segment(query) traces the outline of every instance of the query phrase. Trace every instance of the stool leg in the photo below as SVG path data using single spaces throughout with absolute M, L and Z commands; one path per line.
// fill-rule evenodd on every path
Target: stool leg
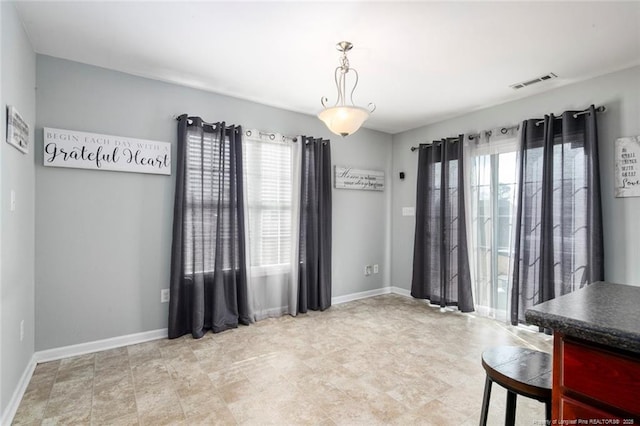
M 545 412 L 546 416 L 547 424 L 551 424 L 552 410 L 551 401 L 545 401 Z
M 487 375 L 485 382 L 482 409 L 481 411 L 480 426 L 486 426 L 487 422 L 488 413 L 492 383 L 491 379 Z
M 505 414 L 505 426 L 515 426 L 516 402 L 516 393 L 509 391 L 507 393 L 506 416 Z

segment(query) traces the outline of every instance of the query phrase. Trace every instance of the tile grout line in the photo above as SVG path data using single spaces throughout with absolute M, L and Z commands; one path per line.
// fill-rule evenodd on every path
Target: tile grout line
M 238 419 L 234 413 L 229 407 L 230 403 L 225 400 L 224 396 L 221 395 L 222 398 L 228 410 L 230 411 L 233 418 L 236 424 L 236 426 L 240 425 L 240 423 Z M 240 368 L 239 370 L 244 380 L 245 380 L 251 384 L 251 381 L 245 372 L 244 369 Z M 237 367 L 239 362 L 243 362 L 241 361 L 235 361 L 232 365 L 236 366 Z M 227 386 L 229 385 L 224 385 Z
M 128 345 L 124 348 L 126 348 L 127 358 L 127 363 L 129 367 L 129 373 L 134 393 L 135 410 L 137 421 L 138 419 L 138 424 L 142 424 L 141 423 L 138 406 L 136 386 L 134 377 L 131 365 L 129 349 L 129 347 L 133 345 Z
M 51 396 L 53 392 L 53 388 L 55 385 L 57 381 L 58 376 L 62 362 L 57 360 L 58 364 L 53 382 L 49 391 L 49 396 L 48 394 L 47 402 L 43 411 L 42 416 L 40 420 L 41 425 L 44 421 L 46 417 L 46 413 L 51 399 Z
M 93 355 L 94 360 L 93 364 L 92 385 L 91 406 L 89 414 L 89 421 L 90 425 L 94 425 L 93 416 L 94 407 L 95 391 L 95 383 L 97 356 L 95 352 Z
M 159 346 L 157 349 L 161 357 L 163 364 L 171 382 L 171 389 L 173 392 L 179 403 L 184 420 L 187 421 L 187 416 L 183 404 L 182 400 L 176 390 L 176 385 L 173 378 L 169 368 L 168 369 L 167 360 Z

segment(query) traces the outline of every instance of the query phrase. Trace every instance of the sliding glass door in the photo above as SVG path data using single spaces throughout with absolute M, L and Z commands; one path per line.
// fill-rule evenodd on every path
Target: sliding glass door
M 509 285 L 509 279 L 512 269 L 513 240 L 512 235 L 516 210 L 517 172 L 516 136 L 490 145 L 487 141 L 471 142 L 469 155 L 470 177 L 469 193 L 470 197 L 470 224 L 471 246 L 470 250 L 475 307 L 479 314 L 503 320 L 507 320 Z

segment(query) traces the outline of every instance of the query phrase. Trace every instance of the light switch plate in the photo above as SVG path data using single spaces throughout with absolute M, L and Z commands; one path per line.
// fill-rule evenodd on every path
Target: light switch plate
M 413 207 L 402 207 L 402 215 L 405 216 L 415 216 L 415 208 Z

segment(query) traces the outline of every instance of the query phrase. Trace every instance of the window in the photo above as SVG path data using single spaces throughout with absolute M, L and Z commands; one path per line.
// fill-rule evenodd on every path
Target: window
M 292 246 L 292 223 L 294 219 L 292 214 L 293 196 L 292 186 L 293 176 L 293 147 L 291 142 L 268 138 L 245 137 L 243 148 L 245 170 L 245 188 L 248 208 L 250 265 L 254 274 L 267 274 L 281 272 L 289 268 Z
M 198 131 L 188 132 L 187 142 L 188 146 L 186 164 L 187 193 L 185 197 L 186 205 L 184 222 L 185 244 L 193 248 L 184 252 L 185 273 L 211 272 L 215 269 L 216 247 L 231 247 L 231 237 L 237 234 L 237 224 L 232 218 L 232 212 L 229 206 L 231 157 L 228 143 L 221 143 L 216 134 Z M 220 258 L 223 270 L 231 269 L 231 264 L 238 264 L 238 252 L 221 249 Z M 218 215 L 223 215 L 222 221 L 218 221 Z M 205 257 L 204 253 L 214 254 Z

